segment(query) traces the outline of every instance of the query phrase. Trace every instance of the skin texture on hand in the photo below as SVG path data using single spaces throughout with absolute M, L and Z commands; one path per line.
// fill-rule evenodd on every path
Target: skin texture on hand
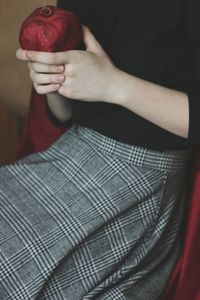
M 57 90 L 63 96 L 73 99 L 78 99 L 88 101 L 112 101 L 114 88 L 113 90 L 114 80 L 113 80 L 119 71 L 113 64 L 101 46 L 87 27 L 83 26 L 83 36 L 86 47 L 86 51 L 74 50 L 63 52 L 50 53 L 30 51 L 24 51 L 20 49 L 17 52 L 17 57 L 20 59 L 29 61 L 30 76 L 36 90 L 40 94 L 46 94 Z
M 101 46 L 92 34 L 87 27 L 83 27 L 84 39 L 86 47 L 86 51 L 71 50 L 66 52 L 49 53 L 37 52 L 27 52 L 20 49 L 17 52 L 17 57 L 22 60 L 29 61 L 30 73 L 31 78 L 38 93 L 44 94 L 55 91 L 66 97 L 76 100 L 77 99 L 84 101 L 102 101 L 117 104 L 126 108 L 158 126 L 174 134 L 187 138 L 189 127 L 189 100 L 187 94 L 158 85 L 144 80 L 128 74 L 115 67 Z M 44 74 L 40 72 L 50 73 Z
M 71 119 L 72 117 L 72 111 L 71 100 L 64 97 L 60 94 L 56 92 L 54 92 L 47 94 L 46 97 L 48 104 L 48 106 L 51 111 L 58 120 L 62 122 L 65 122 Z

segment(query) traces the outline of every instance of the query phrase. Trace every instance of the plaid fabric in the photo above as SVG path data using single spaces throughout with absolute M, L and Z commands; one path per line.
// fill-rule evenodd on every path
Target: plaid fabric
M 165 286 L 179 251 L 179 229 L 184 207 L 184 198 L 183 183 L 188 151 L 175 151 L 157 152 L 116 142 L 91 130 L 75 125 L 46 151 L 29 156 L 12 165 L 0 167 L 0 300 L 46 299 L 51 300 L 106 299 L 132 299 L 136 300 L 157 299 Z

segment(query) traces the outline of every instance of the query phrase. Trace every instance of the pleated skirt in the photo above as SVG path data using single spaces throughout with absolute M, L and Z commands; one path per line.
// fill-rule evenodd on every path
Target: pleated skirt
M 12 165 L 0 167 L 0 300 L 73 300 L 88 299 L 113 300 L 124 299 L 144 300 L 159 299 L 179 254 L 181 237 L 180 230 L 186 205 L 185 188 L 185 172 L 190 151 L 155 151 L 118 142 L 87 128 L 76 125 L 66 132 L 46 151 L 28 156 Z

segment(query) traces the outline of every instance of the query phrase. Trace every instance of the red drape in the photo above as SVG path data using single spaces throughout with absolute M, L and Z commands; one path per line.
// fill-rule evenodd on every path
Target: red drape
M 31 98 L 28 116 L 24 128 L 18 149 L 17 154 L 17 159 L 21 158 L 29 154 L 45 150 L 50 145 L 66 130 L 66 126 L 57 126 L 52 123 L 49 119 L 47 114 L 45 100 L 45 96 L 37 94 L 33 88 L 32 91 Z
M 200 300 L 200 155 L 199 150 L 195 158 L 194 167 L 194 178 L 192 188 L 192 192 L 189 200 L 188 211 L 187 224 L 186 229 L 184 246 L 182 250 L 182 253 L 176 265 L 167 288 L 161 300 Z
M 200 300 L 200 154 L 198 154 L 194 165 L 195 171 L 192 194 L 189 200 L 188 218 L 184 244 L 181 255 L 175 267 L 169 283 L 161 300 Z M 64 126 L 62 127 L 54 125 L 48 118 L 47 111 L 46 113 L 45 97 L 37 94 L 33 89 L 29 113 L 22 137 L 17 156 L 17 158 L 21 158 L 29 154 L 47 149 L 66 129 Z

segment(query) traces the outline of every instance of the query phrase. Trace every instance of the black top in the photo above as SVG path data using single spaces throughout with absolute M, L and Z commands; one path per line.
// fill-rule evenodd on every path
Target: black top
M 200 135 L 198 131 L 200 107 L 200 0 L 137 0 L 58 0 L 58 6 L 72 11 L 80 18 L 81 22 L 88 26 L 116 66 L 128 73 L 152 82 L 174 89 L 185 92 L 189 95 L 190 113 L 189 138 L 185 139 L 170 133 L 128 110 L 120 106 L 101 102 L 92 102 L 73 101 L 73 118 L 74 122 L 93 129 L 105 135 L 125 143 L 132 144 L 157 150 L 183 149 L 200 143 Z

